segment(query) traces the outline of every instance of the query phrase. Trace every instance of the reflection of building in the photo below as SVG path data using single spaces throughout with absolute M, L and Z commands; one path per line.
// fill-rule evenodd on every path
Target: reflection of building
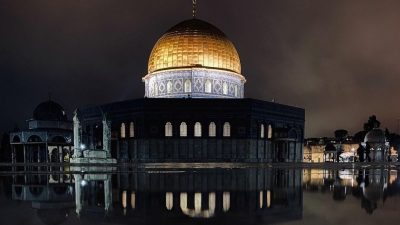
M 33 115 L 33 119 L 28 120 L 28 130 L 16 132 L 10 134 L 10 139 L 12 150 L 12 163 L 30 163 L 53 162 L 68 162 L 72 151 L 72 123 L 68 120 L 62 107 L 56 102 L 49 100 L 38 105 L 35 109 Z
M 104 149 L 102 130 L 104 118 L 111 128 L 111 155 L 120 161 L 159 162 L 183 161 L 190 162 L 219 161 L 239 162 L 302 161 L 302 144 L 304 129 L 304 109 L 253 99 L 243 99 L 245 78 L 241 73 L 241 66 L 239 56 L 233 44 L 222 31 L 207 22 L 193 18 L 182 22 L 168 30 L 156 43 L 149 58 L 148 74 L 142 78 L 145 85 L 145 98 L 108 104 L 94 107 L 81 108 L 76 111 L 76 133 L 81 141 L 76 144 L 78 153 L 84 145 L 88 150 Z
M 111 174 L 88 174 L 84 175 L 80 174 L 74 174 L 75 184 L 75 197 L 76 213 L 80 216 L 83 207 L 90 208 L 97 208 L 102 207 L 106 213 L 112 210 L 112 202 L 111 179 Z
M 386 206 L 389 199 L 400 193 L 400 184 L 398 176 L 397 177 L 398 170 L 390 170 L 383 168 L 373 168 L 369 169 L 356 169 L 334 170 L 329 170 L 307 169 L 303 170 L 303 186 L 305 191 L 319 192 L 324 193 L 330 192 L 334 201 L 345 201 L 350 196 L 357 199 L 361 202 L 361 207 L 369 214 L 373 213 L 378 208 Z M 396 198 L 391 205 L 397 205 Z M 388 206 L 392 208 L 398 206 Z
M 34 175 L 28 175 L 13 175 L 12 194 L 12 199 L 14 200 L 31 202 L 31 206 L 36 212 L 37 217 L 46 225 L 60 224 L 67 220 L 68 215 L 75 207 L 73 194 L 74 194 L 72 181 L 70 175 L 64 174 L 60 174 L 46 175 L 42 174 Z
M 202 221 L 214 224 L 230 224 L 235 223 L 258 224 L 262 222 L 280 222 L 302 219 L 302 195 L 300 170 L 252 169 L 228 170 L 211 170 L 205 169 L 195 173 L 189 172 L 153 171 L 133 173 L 121 173 L 113 177 L 108 184 L 114 184 L 112 191 L 105 191 L 106 184 L 101 182 L 92 182 L 86 177 L 87 184 L 78 179 L 75 185 L 81 185 L 77 189 L 77 199 L 85 199 L 86 203 L 77 205 L 81 220 L 90 219 L 92 223 L 103 219 L 102 215 L 93 219 L 92 213 L 100 211 L 108 215 L 113 223 L 126 224 L 172 224 L 179 220 L 186 224 Z M 114 205 L 112 212 L 107 210 L 104 198 L 108 198 Z M 101 196 L 102 200 L 98 200 Z

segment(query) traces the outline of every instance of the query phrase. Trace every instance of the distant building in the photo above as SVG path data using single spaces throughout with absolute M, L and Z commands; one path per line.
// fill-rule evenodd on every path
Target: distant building
M 382 130 L 378 128 L 374 128 L 365 135 L 364 141 L 365 142 L 361 143 L 365 150 L 364 153 L 365 154 L 364 158 L 367 161 L 375 162 L 379 162 L 388 161 L 388 157 L 390 153 L 389 150 L 390 147 L 388 142 L 385 136 L 385 134 Z
M 324 151 L 325 149 L 323 145 L 319 145 L 309 144 L 310 145 L 305 145 L 303 149 L 304 153 L 304 160 L 302 161 L 306 162 L 317 163 L 324 162 Z
M 343 140 L 337 140 L 334 138 L 314 138 L 306 139 L 304 147 L 304 162 L 352 162 L 357 161 L 357 151 L 359 144 L 353 141 L 351 136 Z

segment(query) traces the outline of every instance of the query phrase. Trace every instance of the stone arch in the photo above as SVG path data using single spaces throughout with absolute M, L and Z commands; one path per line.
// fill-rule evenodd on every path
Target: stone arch
M 27 142 L 42 142 L 41 136 L 40 138 L 38 135 L 31 135 L 27 140 Z
M 37 187 L 31 186 L 33 187 L 29 187 L 29 191 L 32 195 L 36 197 L 40 196 L 43 191 L 43 187 Z
M 21 141 L 21 137 L 20 139 L 19 135 L 15 135 L 12 139 L 12 142 L 15 143 L 20 143 Z

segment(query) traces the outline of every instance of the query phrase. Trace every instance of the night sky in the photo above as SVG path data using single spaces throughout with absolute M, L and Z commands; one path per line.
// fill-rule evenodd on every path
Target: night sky
M 241 58 L 243 75 L 247 78 L 244 96 L 266 100 L 274 99 L 280 103 L 306 108 L 306 137 L 332 136 L 335 129 L 347 129 L 352 133 L 362 129 L 362 124 L 374 113 L 385 127 L 397 132 L 397 122 L 400 117 L 400 107 L 397 93 L 400 82 L 400 0 L 338 0 L 332 1 L 310 0 L 250 0 L 246 1 L 210 0 L 198 0 L 198 18 L 208 21 L 221 29 L 235 45 Z M 183 0 L 0 0 L 0 94 L 1 98 L 0 131 L 9 131 L 17 124 L 22 128 L 26 119 L 31 118 L 33 110 L 37 104 L 48 99 L 48 93 L 52 92 L 52 99 L 63 105 L 70 115 L 76 107 L 144 97 L 144 84 L 140 81 L 147 71 L 147 62 L 151 49 L 159 37 L 169 28 L 179 22 L 191 17 L 191 0 Z

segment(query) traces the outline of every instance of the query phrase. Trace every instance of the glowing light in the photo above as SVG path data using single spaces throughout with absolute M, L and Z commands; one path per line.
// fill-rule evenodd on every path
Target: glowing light
M 86 180 L 82 180 L 81 183 L 80 183 L 82 187 L 86 186 L 88 183 Z

